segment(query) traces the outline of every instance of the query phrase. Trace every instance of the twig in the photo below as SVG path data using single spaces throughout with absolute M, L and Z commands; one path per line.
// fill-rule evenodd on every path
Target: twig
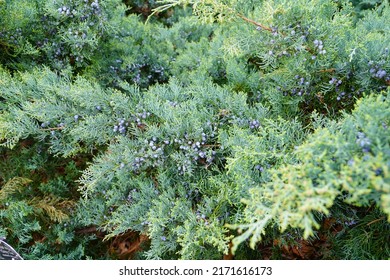
M 206 144 L 201 146 L 205 147 L 219 147 L 222 145 L 218 144 Z
M 66 127 L 62 126 L 60 127 L 56 127 L 52 128 L 42 129 L 40 130 L 46 131 L 61 130 L 65 128 Z
M 273 32 L 273 29 L 269 27 L 265 26 L 262 24 L 248 18 L 240 14 L 237 14 L 238 16 L 239 17 L 245 21 L 246 21 L 259 27 L 263 29 L 268 31 Z
M 324 69 L 319 71 L 319 72 L 324 73 L 331 73 L 336 71 L 336 69 L 335 68 L 331 68 L 329 69 Z
M 380 221 L 384 219 L 386 217 L 382 216 L 384 217 L 379 218 L 368 223 L 367 222 L 367 226 L 371 225 L 372 224 Z
M 99 232 L 98 231 L 96 227 L 96 226 L 91 226 L 89 227 L 76 230 L 76 234 L 87 234 Z

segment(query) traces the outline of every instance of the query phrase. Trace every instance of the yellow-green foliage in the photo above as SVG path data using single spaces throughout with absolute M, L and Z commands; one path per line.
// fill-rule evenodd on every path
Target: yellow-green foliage
M 318 229 L 320 225 L 315 215 L 321 214 L 329 216 L 331 207 L 337 199 L 354 206 L 365 207 L 377 207 L 387 214 L 387 220 L 390 221 L 390 205 L 389 201 L 390 189 L 389 171 L 390 153 L 390 135 L 388 126 L 390 118 L 390 103 L 387 95 L 370 96 L 359 100 L 355 109 L 351 115 L 347 115 L 337 123 L 333 123 L 323 128 L 319 128 L 301 145 L 296 148 L 292 155 L 297 162 L 289 165 L 283 165 L 270 171 L 271 177 L 268 182 L 250 189 L 251 198 L 244 201 L 247 205 L 246 211 L 247 219 L 251 224 L 237 227 L 241 229 L 248 229 L 244 235 L 237 238 L 235 242 L 242 242 L 243 238 L 253 234 L 251 242 L 252 246 L 261 239 L 261 234 L 265 234 L 267 223 L 274 222 L 283 232 L 290 227 L 297 227 L 303 229 L 305 239 L 314 234 L 314 229 Z

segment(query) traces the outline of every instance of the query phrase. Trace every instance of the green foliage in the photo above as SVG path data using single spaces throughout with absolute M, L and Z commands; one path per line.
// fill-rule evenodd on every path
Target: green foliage
M 246 211 L 247 219 L 252 223 L 244 226 L 240 225 L 239 229 L 247 229 L 246 233 L 236 239 L 238 243 L 252 234 L 252 247 L 260 239 L 268 223 L 275 222 L 283 232 L 289 227 L 298 227 L 303 229 L 305 238 L 314 234 L 313 230 L 321 225 L 315 215 L 332 215 L 329 210 L 337 197 L 348 204 L 361 207 L 377 207 L 387 214 L 388 221 L 390 221 L 389 186 L 389 178 L 390 142 L 388 130 L 389 110 L 389 101 L 387 96 L 380 96 L 366 98 L 359 101 L 356 109 L 338 123 L 331 122 L 326 127 L 317 129 L 304 143 L 296 148 L 292 155 L 295 159 L 295 164 L 283 165 L 271 171 L 270 180 L 264 184 L 250 190 L 251 199 L 245 201 L 247 205 Z
M 390 79 L 389 29 L 390 7 L 388 1 L 275 0 L 271 1 L 214 0 L 146 1 L 88 0 L 32 1 L 0 1 L 0 233 L 27 259 L 99 259 L 116 258 L 115 242 L 128 235 L 141 235 L 136 258 L 151 259 L 220 259 L 233 256 L 237 259 L 264 258 L 294 258 L 288 247 L 312 246 L 317 254 L 299 258 L 352 259 L 389 259 L 390 189 L 389 87 Z M 135 256 L 130 248 L 126 256 Z
M 77 69 L 84 67 L 89 63 L 93 54 L 98 50 L 100 43 L 115 35 L 117 28 L 117 20 L 125 11 L 119 0 L 81 1 L 68 0 L 54 1 L 32 1 L 19 0 L 15 1 L 3 1 L 0 5 L 0 45 L 6 55 L 2 57 L 2 62 L 14 69 L 29 69 L 31 65 L 48 64 L 55 69 L 70 67 Z
M 100 259 L 93 248 L 85 251 L 84 247 L 88 247 L 92 241 L 90 237 L 86 238 L 74 233 L 79 226 L 78 221 L 74 219 L 73 214 L 78 196 L 74 183 L 79 174 L 73 160 L 66 162 L 50 157 L 42 144 L 34 144 L 30 141 L 24 141 L 13 151 L 1 149 L 1 155 L 3 159 L 0 165 L 2 184 L 0 191 L 0 235 L 8 239 L 26 259 L 80 259 L 90 255 Z
M 366 259 L 370 260 L 381 259 L 387 259 L 390 254 L 389 237 L 388 233 L 389 231 L 389 224 L 381 212 L 376 210 L 371 213 L 362 217 L 356 225 L 342 237 L 337 240 L 338 246 L 334 246 L 340 250 L 339 254 L 343 256 L 344 259 L 349 259 L 353 260 L 360 259 Z M 374 250 L 376 254 L 372 254 Z

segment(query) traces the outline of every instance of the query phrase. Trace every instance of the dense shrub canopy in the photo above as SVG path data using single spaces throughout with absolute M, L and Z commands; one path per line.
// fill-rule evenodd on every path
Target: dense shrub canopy
M 162 0 L 156 1 L 84 0 L 0 1 L 0 233 L 25 259 L 105 259 L 128 258 L 155 259 L 259 259 L 263 258 L 344 259 L 388 259 L 390 255 L 390 91 L 390 6 L 388 1 L 279 0 L 265 1 Z

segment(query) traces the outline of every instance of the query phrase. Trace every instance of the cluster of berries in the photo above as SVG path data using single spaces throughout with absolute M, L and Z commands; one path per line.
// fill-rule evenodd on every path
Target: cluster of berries
M 371 142 L 369 138 L 362 132 L 358 132 L 357 137 L 356 143 L 361 147 L 363 152 L 366 153 L 371 151 L 370 144 L 371 146 Z
M 368 63 L 371 67 L 369 71 L 371 75 L 371 77 L 379 79 L 384 79 L 389 80 L 390 78 L 390 77 L 386 71 L 381 67 L 383 66 L 379 64 L 375 64 L 373 63 L 375 62 L 371 61 Z

